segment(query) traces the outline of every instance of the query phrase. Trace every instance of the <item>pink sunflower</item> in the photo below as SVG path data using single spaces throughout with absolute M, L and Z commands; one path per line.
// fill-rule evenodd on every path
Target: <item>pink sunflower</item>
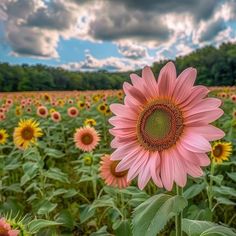
M 61 114 L 59 112 L 55 111 L 52 113 L 51 114 L 51 119 L 55 122 L 60 122 L 61 120 Z
M 209 124 L 222 116 L 223 112 L 219 107 L 221 104 L 221 100 L 214 98 L 206 98 L 209 91 L 205 86 L 194 86 L 197 72 L 194 68 L 185 69 L 177 78 L 174 63 L 169 62 L 161 70 L 157 82 L 150 68 L 146 66 L 142 71 L 142 78 L 135 74 L 131 74 L 132 85 L 126 82 L 124 83 L 123 87 L 125 94 L 124 105 L 120 104 L 115 104 L 111 105 L 111 110 L 116 116 L 111 118 L 109 121 L 114 127 L 110 129 L 110 133 L 115 136 L 111 144 L 112 148 L 117 148 L 111 156 L 111 160 L 119 160 L 120 162 L 117 166 L 116 171 L 123 171 L 128 170 L 127 180 L 129 181 L 138 176 L 138 185 L 140 189 L 143 189 L 151 178 L 158 187 L 163 187 L 168 190 L 172 190 L 174 181 L 177 185 L 182 187 L 186 185 L 187 178 L 187 174 L 194 177 L 198 177 L 204 175 L 201 166 L 208 166 L 210 161 L 206 153 L 211 150 L 211 146 L 209 142 L 224 137 L 224 132 L 217 128 Z
M 100 138 L 96 130 L 92 127 L 87 126 L 85 127 L 84 127 L 76 129 L 76 131 L 74 135 L 74 140 L 76 147 L 82 150 L 82 151 L 89 152 L 93 150 L 98 144 L 100 140 Z
M 110 155 L 104 155 L 101 159 L 100 173 L 101 178 L 104 180 L 107 185 L 120 188 L 125 188 L 130 185 L 130 182 L 127 181 L 127 173 L 128 171 L 117 172 L 116 169 L 117 164 L 118 166 L 119 161 L 113 161 L 110 159 Z
M 67 112 L 68 116 L 73 118 L 78 116 L 79 112 L 77 108 L 75 107 L 71 107 L 69 108 L 68 108 Z
M 8 223 L 7 222 L 4 218 L 0 218 L 0 235 L 7 236 L 18 236 L 20 233 L 20 231 L 18 230 L 11 229 L 11 225 Z
M 48 115 L 48 111 L 47 107 L 41 105 L 41 107 L 40 105 L 37 109 L 37 115 L 41 117 L 46 118 Z

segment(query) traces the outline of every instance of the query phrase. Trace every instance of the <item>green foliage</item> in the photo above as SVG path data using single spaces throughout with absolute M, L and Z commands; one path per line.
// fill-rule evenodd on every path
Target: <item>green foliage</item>
M 184 232 L 189 236 L 236 236 L 236 232 L 235 232 L 231 229 L 227 227 L 210 222 L 206 221 L 191 220 L 187 219 L 183 219 L 182 225 L 183 229 Z
M 133 225 L 133 234 L 136 236 L 156 236 L 164 227 L 170 219 L 180 213 L 187 206 L 187 202 L 185 198 L 181 196 L 173 196 L 165 194 L 159 194 L 152 197 L 147 200 L 143 203 L 138 206 L 134 211 L 132 223 Z
M 67 71 L 61 68 L 55 68 L 42 65 L 29 66 L 25 64 L 21 65 L 10 65 L 7 63 L 2 63 L 0 66 L 0 85 L 1 91 L 9 92 L 10 91 L 21 91 L 66 90 L 87 90 L 110 89 L 121 89 L 123 82 L 129 80 L 129 76 L 130 72 L 122 73 L 111 73 L 106 71 L 90 72 L 78 72 Z M 197 83 L 212 86 L 220 86 L 225 85 L 232 86 L 236 84 L 236 47 L 234 43 L 224 43 L 218 48 L 211 46 L 207 46 L 185 56 L 177 57 L 175 63 L 179 72 L 187 67 L 194 66 L 198 71 Z M 168 61 L 164 60 L 159 62 L 153 63 L 153 72 L 158 73 L 162 66 Z

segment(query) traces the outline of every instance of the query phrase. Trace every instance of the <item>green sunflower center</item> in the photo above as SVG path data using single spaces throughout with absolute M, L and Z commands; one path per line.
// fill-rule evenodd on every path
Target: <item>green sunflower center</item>
M 137 129 L 138 139 L 141 145 L 146 149 L 150 151 L 161 151 L 169 148 L 175 144 L 179 138 L 183 131 L 183 121 L 182 112 L 173 104 L 167 101 L 154 101 L 146 106 L 140 114 L 137 125 Z
M 147 135 L 149 135 L 150 138 L 155 139 L 161 139 L 165 137 L 169 132 L 171 128 L 171 118 L 168 113 L 162 110 L 156 110 L 147 117 L 144 126 L 144 130 Z

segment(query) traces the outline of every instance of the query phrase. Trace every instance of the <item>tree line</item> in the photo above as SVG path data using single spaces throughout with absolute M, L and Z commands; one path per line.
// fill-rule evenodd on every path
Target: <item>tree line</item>
M 11 91 L 25 91 L 76 90 L 88 90 L 111 89 L 121 89 L 124 81 L 129 81 L 129 75 L 132 71 L 126 72 L 114 72 L 102 71 L 92 72 L 70 71 L 61 68 L 51 67 L 39 64 L 30 66 L 26 64 L 18 65 L 12 65 L 8 63 L 0 63 L 0 91 L 10 92 Z M 197 50 L 187 55 L 178 57 L 174 61 L 178 72 L 179 72 L 190 66 L 195 67 L 198 71 L 197 84 L 203 84 L 207 86 L 231 86 L 236 85 L 236 43 L 224 43 L 218 48 L 207 46 Z M 166 60 L 153 63 L 152 68 L 155 74 L 158 74 L 160 70 L 167 62 Z M 133 72 L 140 74 L 141 70 Z

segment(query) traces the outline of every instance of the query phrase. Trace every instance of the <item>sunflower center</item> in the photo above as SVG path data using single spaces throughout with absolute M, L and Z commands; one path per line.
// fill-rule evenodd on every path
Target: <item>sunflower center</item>
M 76 114 L 76 110 L 72 109 L 71 112 L 72 115 L 75 115 Z
M 34 134 L 34 130 L 30 127 L 26 127 L 22 129 L 21 134 L 23 139 L 26 140 L 31 140 L 33 138 Z
M 90 134 L 84 134 L 81 139 L 84 144 L 86 145 L 90 145 L 93 141 L 93 136 Z
M 116 170 L 117 164 L 118 166 L 119 161 L 112 161 L 111 165 L 110 166 L 110 170 L 113 176 L 120 178 L 120 177 L 124 177 L 127 173 L 127 171 L 117 172 Z
M 223 149 L 221 145 L 217 145 L 214 149 L 213 151 L 213 155 L 216 157 L 220 157 L 222 155 Z
M 3 138 L 3 134 L 0 133 L 0 140 L 4 139 Z
M 46 113 L 45 109 L 41 108 L 39 111 L 41 115 L 45 115 Z
M 141 113 L 139 117 L 137 125 L 137 129 L 138 139 L 141 145 L 148 150 L 153 151 L 161 151 L 169 148 L 175 144 L 183 131 L 183 119 L 181 111 L 173 104 L 167 101 L 154 101 L 146 106 L 146 107 Z

